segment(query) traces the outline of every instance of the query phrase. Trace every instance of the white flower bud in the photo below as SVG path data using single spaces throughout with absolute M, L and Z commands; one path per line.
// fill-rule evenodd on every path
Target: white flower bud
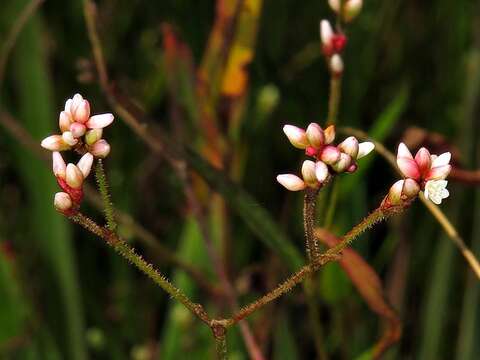
M 311 146 L 315 148 L 319 148 L 324 144 L 325 140 L 325 136 L 323 131 L 321 127 L 316 123 L 312 123 L 307 127 L 306 132 L 307 138 Z
M 342 74 L 344 70 L 344 66 L 343 61 L 340 55 L 339 54 L 335 54 L 331 57 L 330 62 L 330 68 L 333 74 L 337 75 L 337 76 Z
M 114 121 L 114 117 L 113 114 L 109 113 L 104 113 L 106 114 L 95 115 L 91 117 L 90 118 L 86 123 L 87 128 L 92 129 L 99 129 L 104 128 L 109 125 Z
M 302 168 L 301 170 L 303 179 L 308 186 L 313 187 L 317 187 L 318 183 L 316 175 L 316 163 L 310 160 L 305 160 L 303 163 Z
M 306 133 L 304 130 L 298 127 L 291 125 L 286 125 L 282 128 L 285 134 L 293 146 L 300 149 L 305 149 L 309 144 Z
M 88 153 L 84 154 L 77 164 L 77 166 L 80 170 L 82 173 L 84 178 L 88 177 L 89 174 L 91 170 L 94 158 L 93 155 L 87 152 Z
M 81 171 L 76 165 L 69 163 L 66 168 L 66 181 L 67 185 L 74 189 L 78 189 L 82 186 L 84 179 L 83 175 Z
M 66 165 L 64 160 L 59 152 L 53 152 L 52 154 L 53 172 L 56 177 L 63 179 L 65 179 L 66 173 Z
M 282 174 L 277 176 L 276 180 L 288 190 L 293 191 L 299 191 L 305 189 L 306 185 L 304 181 L 302 179 L 295 175 L 291 174 Z
M 111 148 L 109 144 L 106 140 L 102 139 L 101 139 L 91 146 L 89 150 L 92 155 L 99 158 L 103 158 L 107 157 L 110 152 Z
M 54 206 L 58 211 L 63 212 L 68 210 L 71 209 L 72 205 L 73 205 L 72 201 L 70 197 L 67 193 L 63 192 L 59 192 L 55 194 L 54 199 Z

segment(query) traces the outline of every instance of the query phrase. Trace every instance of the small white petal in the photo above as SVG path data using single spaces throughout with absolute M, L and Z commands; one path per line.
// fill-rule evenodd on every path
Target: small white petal
M 403 157 L 414 160 L 413 156 L 407 146 L 406 146 L 403 142 L 399 144 L 397 154 L 397 158 Z
M 432 159 L 432 163 L 431 168 L 437 167 L 449 164 L 451 159 L 451 153 L 449 152 L 447 152 L 440 155 L 433 160 Z
M 359 144 L 359 148 L 358 152 L 357 159 L 359 159 L 367 155 L 374 150 L 375 146 L 374 143 L 370 142 L 363 142 Z
M 430 199 L 434 203 L 438 205 L 441 204 L 442 200 L 449 196 L 449 192 L 446 188 L 448 181 L 444 180 L 431 180 L 426 182 L 424 194 L 426 198 Z
M 291 191 L 299 191 L 305 189 L 306 185 L 304 181 L 302 179 L 295 175 L 291 174 L 282 174 L 277 176 L 277 181 L 286 188 Z
M 320 25 L 320 34 L 321 40 L 323 45 L 328 46 L 331 44 L 332 36 L 333 38 L 334 33 L 329 21 L 327 20 L 321 20 Z
M 82 173 L 84 178 L 86 178 L 89 174 L 91 170 L 94 158 L 93 155 L 87 152 L 86 154 L 82 156 L 82 157 L 77 164 L 77 166 L 80 170 Z
M 325 181 L 329 174 L 329 171 L 327 166 L 324 162 L 320 161 L 318 161 L 315 166 L 315 172 L 317 180 L 321 183 L 322 183 Z

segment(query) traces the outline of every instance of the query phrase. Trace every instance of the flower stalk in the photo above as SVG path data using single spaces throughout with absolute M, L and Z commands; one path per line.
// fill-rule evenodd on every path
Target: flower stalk
M 304 199 L 304 206 L 303 210 L 304 220 L 304 227 L 306 242 L 306 247 L 307 257 L 310 264 L 314 264 L 318 261 L 320 254 L 320 249 L 318 241 L 314 234 L 315 220 L 315 216 L 316 200 L 319 190 L 317 189 L 307 188 L 305 192 Z

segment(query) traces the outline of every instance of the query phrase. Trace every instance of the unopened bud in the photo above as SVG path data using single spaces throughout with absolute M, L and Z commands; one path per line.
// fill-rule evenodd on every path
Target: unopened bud
M 319 158 L 325 163 L 329 165 L 332 165 L 339 161 L 341 153 L 339 149 L 337 149 L 337 147 L 329 145 L 328 145 L 324 147 L 323 147 L 320 154 Z
M 93 155 L 87 152 L 88 153 L 84 154 L 77 164 L 77 166 L 80 170 L 82 173 L 84 178 L 88 177 L 89 174 L 91 170 L 94 158 Z
M 356 159 L 358 154 L 359 149 L 359 145 L 358 141 L 355 137 L 351 136 L 347 138 L 344 141 L 338 145 L 338 148 L 345 153 L 349 155 L 353 158 Z
M 343 61 L 340 55 L 339 54 L 335 54 L 331 57 L 330 62 L 330 68 L 332 73 L 337 76 L 341 75 L 343 73 L 344 67 Z
M 74 121 L 80 123 L 84 124 L 85 123 L 89 120 L 90 114 L 90 106 L 88 101 L 86 100 L 81 100 L 76 108 L 75 112 L 72 114 Z
M 388 198 L 389 201 L 391 205 L 397 205 L 401 203 L 402 201 L 402 193 L 405 180 L 399 180 L 393 184 L 389 191 Z
M 66 182 L 68 186 L 74 189 L 78 189 L 81 188 L 84 180 L 84 177 L 80 169 L 75 165 L 71 163 L 67 165 L 66 172 Z
M 331 125 L 324 129 L 325 140 L 325 144 L 331 144 L 335 139 L 336 134 L 335 125 Z
M 77 144 L 78 143 L 78 139 L 76 139 L 71 131 L 67 131 L 62 134 L 62 138 L 64 142 L 70 146 L 73 146 Z
M 316 147 L 314 148 L 319 148 L 324 144 L 325 140 L 325 136 L 323 131 L 321 127 L 316 123 L 312 123 L 307 127 L 306 132 L 307 138 L 311 146 Z
M 320 25 L 320 35 L 322 43 L 324 47 L 331 47 L 331 42 L 334 35 L 334 33 L 329 21 L 327 20 L 321 20 Z
M 86 132 L 85 139 L 87 145 L 92 145 L 102 138 L 103 133 L 103 129 L 93 129 Z
M 90 129 L 99 129 L 104 128 L 109 125 L 114 121 L 114 117 L 112 113 L 108 113 L 104 114 L 101 114 L 92 116 L 86 123 L 86 126 Z
M 302 173 L 303 179 L 308 186 L 313 187 L 317 187 L 318 183 L 316 175 L 316 163 L 310 160 L 306 160 L 303 162 L 302 169 Z
M 109 144 L 106 140 L 102 139 L 94 143 L 90 148 L 90 153 L 94 156 L 99 158 L 103 158 L 107 157 L 110 152 L 111 148 Z
M 72 121 L 71 117 L 69 112 L 63 111 L 62 111 L 59 116 L 59 127 L 62 133 L 70 130 L 70 128 Z
M 277 176 L 276 180 L 288 190 L 293 191 L 299 191 L 305 189 L 306 185 L 304 181 L 302 179 L 295 175 L 291 174 L 282 174 Z
M 56 177 L 63 179 L 65 179 L 66 173 L 66 165 L 64 160 L 59 152 L 53 152 L 52 155 L 53 172 Z
M 357 156 L 357 159 L 359 159 L 367 155 L 372 151 L 373 151 L 375 147 L 374 143 L 370 142 L 363 142 L 359 144 L 359 148 Z
M 300 149 L 305 149 L 309 144 L 306 133 L 304 130 L 298 127 L 291 125 L 286 125 L 282 128 L 285 134 L 293 146 Z
M 55 151 L 61 151 L 70 149 L 70 145 L 69 145 L 63 140 L 62 135 L 52 135 L 42 140 L 41 145 L 44 148 L 48 150 Z
M 320 161 L 317 161 L 315 168 L 315 174 L 318 182 L 323 183 L 327 178 L 329 174 L 329 171 L 327 166 L 324 162 Z
M 363 0 L 348 0 L 344 5 L 343 14 L 342 14 L 345 21 L 348 22 L 352 21 L 360 12 L 362 8 L 363 4 Z
M 330 166 L 338 173 L 340 173 L 344 172 L 349 168 L 352 163 L 352 157 L 349 155 L 345 153 L 341 152 L 340 154 L 340 158 L 337 162 Z
M 75 122 L 70 125 L 70 131 L 75 139 L 83 136 L 85 134 L 86 130 L 86 129 L 85 125 L 78 122 Z
M 420 187 L 418 183 L 414 180 L 409 178 L 407 178 L 404 183 L 403 190 L 403 194 L 406 198 L 407 199 L 412 199 L 416 197 L 420 191 Z
M 54 206 L 58 211 L 63 212 L 67 211 L 71 209 L 73 204 L 71 198 L 67 193 L 63 192 L 59 192 L 55 194 L 54 199 Z

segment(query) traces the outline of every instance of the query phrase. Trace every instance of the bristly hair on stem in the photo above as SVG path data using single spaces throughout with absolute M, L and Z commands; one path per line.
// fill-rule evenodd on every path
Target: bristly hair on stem
M 95 175 L 98 187 L 100 192 L 104 207 L 104 212 L 107 224 L 107 228 L 111 231 L 115 233 L 117 226 L 114 216 L 114 210 L 109 191 L 108 187 L 108 183 L 106 177 L 103 165 L 102 159 L 98 159 L 95 169 Z

